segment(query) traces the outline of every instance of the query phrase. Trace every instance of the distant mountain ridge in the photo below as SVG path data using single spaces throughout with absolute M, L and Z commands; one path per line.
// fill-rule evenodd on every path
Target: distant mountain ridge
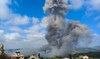
M 93 48 L 100 49 L 100 46 L 96 46 Z
M 25 55 L 23 56 L 33 55 L 34 53 L 38 53 L 36 52 L 40 50 L 39 49 L 31 48 L 21 48 L 17 49 L 5 49 L 5 53 L 8 55 L 10 55 L 14 54 L 17 50 L 21 52 L 21 54 Z
M 97 47 L 89 48 L 79 48 L 75 50 L 76 53 L 80 53 L 89 52 L 100 52 L 100 46 L 95 46 Z

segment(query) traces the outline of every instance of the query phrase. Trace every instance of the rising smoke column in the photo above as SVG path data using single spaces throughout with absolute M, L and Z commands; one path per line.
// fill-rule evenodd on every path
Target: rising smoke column
M 60 56 L 64 56 L 68 54 L 72 53 L 72 51 L 76 48 L 76 44 L 77 45 L 79 40 L 83 39 L 83 38 L 87 40 L 87 39 L 89 36 L 89 31 L 86 25 L 79 24 L 81 23 L 77 21 L 66 21 L 64 18 L 65 14 L 66 14 L 68 9 L 68 5 L 66 5 L 67 0 L 46 0 L 45 6 L 43 8 L 45 12 L 46 13 L 48 14 L 47 18 L 48 22 L 48 26 L 47 29 L 48 33 L 46 34 L 46 38 L 49 44 L 48 47 L 49 45 L 49 52 L 46 53 L 45 56 L 48 57 Z

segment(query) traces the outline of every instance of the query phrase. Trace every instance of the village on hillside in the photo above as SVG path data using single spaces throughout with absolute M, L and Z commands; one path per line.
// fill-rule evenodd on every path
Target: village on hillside
M 20 51 L 16 50 L 15 53 L 15 54 L 8 56 L 5 52 L 4 45 L 2 44 L 0 44 L 0 59 L 100 59 L 100 52 L 97 53 L 99 53 L 97 58 L 96 54 L 97 54 L 96 52 L 95 56 L 93 55 L 92 54 L 94 53 L 90 54 L 90 55 L 87 53 L 82 53 L 73 55 L 65 56 L 67 57 L 62 57 L 56 56 L 52 58 L 49 58 L 41 57 L 40 54 L 34 55 L 34 52 L 33 55 L 29 56 L 24 56 L 23 53 L 22 55 Z M 92 58 L 92 56 L 93 56 L 93 57 Z

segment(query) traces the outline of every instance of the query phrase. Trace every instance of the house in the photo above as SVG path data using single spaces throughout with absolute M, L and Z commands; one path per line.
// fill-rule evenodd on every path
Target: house
M 62 58 L 65 59 L 71 59 L 69 58 Z
M 16 53 L 12 55 L 11 54 L 11 59 L 24 59 L 24 55 L 20 54 L 19 50 L 18 52 L 17 50 Z
M 90 58 L 86 55 L 82 56 L 78 56 L 81 58 L 84 59 L 88 59 Z
M 30 59 L 39 59 L 39 57 L 33 56 L 33 55 L 28 58 Z

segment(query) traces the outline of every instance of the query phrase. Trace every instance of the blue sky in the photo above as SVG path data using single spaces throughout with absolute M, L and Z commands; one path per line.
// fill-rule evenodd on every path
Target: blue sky
M 30 46 L 31 45 L 38 45 L 39 42 L 40 46 L 47 44 L 47 43 L 44 37 L 45 37 L 45 33 L 46 33 L 45 29 L 47 25 L 47 20 L 45 18 L 46 14 L 44 13 L 43 8 L 45 1 L 46 0 L 0 0 L 0 42 L 4 43 L 7 48 L 10 48 L 10 46 L 14 46 L 12 47 L 15 48 L 25 47 L 31 48 L 27 46 L 27 44 L 28 42 Z M 100 0 L 69 0 L 68 3 L 71 7 L 66 14 L 65 18 L 71 20 L 79 21 L 83 24 L 86 24 L 90 30 L 92 35 L 94 35 L 94 37 L 92 41 L 91 45 L 96 46 L 100 45 L 99 43 L 100 41 L 99 37 L 100 39 Z M 26 46 L 21 45 L 24 44 L 26 45 Z M 18 42 L 15 44 L 14 43 L 14 42 Z M 12 45 L 13 43 L 14 45 Z
M 10 7 L 13 11 L 15 13 L 20 13 L 20 15 L 26 15 L 30 17 L 34 17 L 33 16 L 40 19 L 38 20 L 41 20 L 44 16 L 45 15 L 43 9 L 43 5 L 44 7 L 45 0 L 36 0 L 32 1 L 34 0 L 28 0 L 30 1 L 26 0 L 22 1 L 24 0 L 16 0 L 16 3 L 15 0 L 13 1 L 11 2 L 13 2 L 10 6 Z M 97 26 L 100 21 L 100 19 L 99 21 L 100 17 L 100 11 L 94 10 L 92 10 L 88 11 L 86 6 L 83 6 L 81 7 L 77 10 L 73 9 L 69 10 L 67 16 L 66 14 L 66 18 L 74 20 L 79 20 L 81 23 L 86 24 L 90 27 L 89 28 L 93 29 L 93 32 L 97 32 L 95 33 L 100 34 L 100 33 L 99 29 L 100 30 L 99 26 Z M 99 19 L 97 19 L 96 21 L 96 17 L 99 17 Z M 88 14 L 89 15 L 86 14 L 87 12 Z M 69 4 L 71 4 L 70 2 Z

